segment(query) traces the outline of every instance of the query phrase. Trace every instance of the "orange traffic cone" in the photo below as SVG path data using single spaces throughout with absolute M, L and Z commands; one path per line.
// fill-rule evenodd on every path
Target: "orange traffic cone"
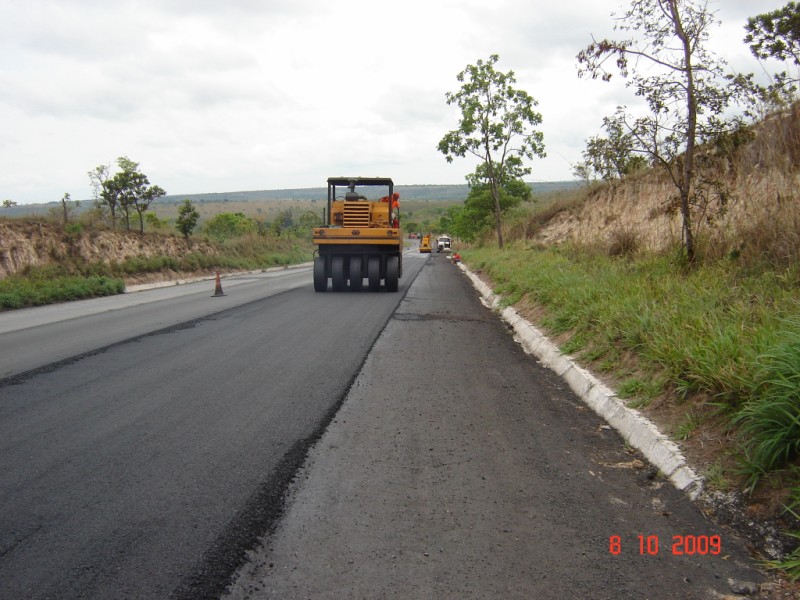
M 215 291 L 213 297 L 223 296 L 225 295 L 222 289 L 221 281 L 219 272 L 216 272 Z

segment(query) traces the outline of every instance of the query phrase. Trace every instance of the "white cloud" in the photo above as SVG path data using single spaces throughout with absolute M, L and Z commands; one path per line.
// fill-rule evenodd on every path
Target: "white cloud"
M 602 117 L 635 100 L 620 81 L 608 84 L 577 79 L 575 55 L 594 35 L 601 38 L 614 32 L 610 14 L 625 4 L 614 0 L 541 3 L 527 0 L 408 0 L 401 2 L 294 0 L 151 0 L 108 2 L 101 0 L 0 0 L 0 197 L 29 203 L 56 200 L 67 190 L 75 198 L 90 197 L 87 170 L 126 154 L 155 182 L 173 194 L 316 186 L 333 174 L 387 175 L 402 183 L 458 183 L 473 166 L 468 160 L 448 164 L 435 148 L 443 133 L 456 126 L 458 114 L 445 104 L 445 92 L 457 90 L 456 74 L 468 64 L 497 52 L 500 68 L 516 72 L 518 84 L 538 100 L 548 157 L 534 162 L 532 178 L 543 180 L 571 178 L 571 163 L 579 160 L 585 139 L 598 132 Z M 781 6 L 783 1 L 764 0 L 756 11 L 749 0 L 716 0 L 724 24 L 717 39 L 731 64 L 756 66 L 742 42 L 745 17 Z

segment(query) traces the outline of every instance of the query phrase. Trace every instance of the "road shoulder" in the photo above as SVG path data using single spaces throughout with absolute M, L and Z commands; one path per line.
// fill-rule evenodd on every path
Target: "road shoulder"
M 568 597 L 619 598 L 704 598 L 729 591 L 728 579 L 748 581 L 758 578 L 741 540 L 732 533 L 709 524 L 687 497 L 663 480 L 600 419 L 585 407 L 558 377 L 523 352 L 493 313 L 481 304 L 467 280 L 443 257 L 431 257 L 370 353 L 338 415 L 311 453 L 287 500 L 285 515 L 272 535 L 264 539 L 230 589 L 227 598 L 545 598 Z M 726 556 L 679 556 L 671 545 L 676 535 L 721 539 Z M 662 543 L 660 552 L 639 552 L 639 535 Z M 618 537 L 621 547 L 609 546 Z

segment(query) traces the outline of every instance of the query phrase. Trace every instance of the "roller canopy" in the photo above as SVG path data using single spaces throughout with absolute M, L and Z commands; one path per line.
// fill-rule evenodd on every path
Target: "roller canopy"
M 393 185 L 393 182 L 391 178 L 372 177 L 332 177 L 328 179 L 328 184 L 336 186 L 348 186 L 352 183 L 358 186 L 360 185 L 373 186 L 386 186 Z

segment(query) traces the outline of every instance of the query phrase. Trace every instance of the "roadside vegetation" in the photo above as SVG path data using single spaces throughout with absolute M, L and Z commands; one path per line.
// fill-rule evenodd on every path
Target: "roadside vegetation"
M 301 263 L 310 260 L 312 249 L 310 243 L 299 239 L 284 240 L 264 239 L 254 234 L 230 239 L 215 245 L 216 253 L 189 252 L 180 256 L 157 255 L 153 256 L 132 256 L 122 260 L 87 262 L 79 258 L 71 258 L 43 266 L 25 268 L 20 272 L 0 279 L 0 311 L 121 293 L 125 291 L 126 282 L 148 279 L 168 279 L 181 276 L 208 274 L 216 270 L 227 271 L 255 270 Z
M 602 121 L 605 134 L 589 138 L 583 160 L 574 171 L 585 183 L 584 189 L 526 198 L 505 181 L 501 183 L 503 230 L 495 232 L 496 218 L 476 184 L 464 205 L 450 208 L 437 229 L 457 236 L 457 247 L 465 263 L 491 281 L 496 292 L 556 339 L 562 348 L 608 381 L 630 406 L 642 409 L 679 441 L 695 463 L 702 466 L 710 489 L 744 494 L 757 515 L 781 519 L 786 530 L 800 526 L 800 200 L 796 186 L 800 165 L 800 107 L 796 94 L 797 78 L 784 71 L 774 74 L 770 86 L 755 85 L 752 74 L 724 74 L 724 60 L 708 54 L 706 43 L 715 19 L 704 3 L 661 0 L 636 0 L 616 26 L 630 41 L 596 40 L 577 55 L 582 74 L 609 82 L 614 68 L 647 106 L 641 115 L 622 108 Z M 797 69 L 800 63 L 800 5 L 791 1 L 783 9 L 749 19 L 742 36 L 755 56 Z M 640 224 L 607 208 L 628 192 L 641 200 L 655 189 L 661 190 Z M 800 579 L 800 549 L 770 565 Z M 657 220 L 669 223 L 667 243 L 655 244 L 648 228 Z M 605 206 L 593 216 L 604 221 L 581 224 L 593 199 Z M 585 232 L 604 226 L 603 236 L 569 235 L 570 226 Z M 800 532 L 789 531 L 786 536 L 800 539 Z M 661 75 L 652 70 L 653 63 L 664 69 Z
M 260 230 L 255 220 L 239 214 L 221 212 L 203 224 L 199 224 L 190 204 L 184 204 L 182 213 L 174 220 L 149 219 L 148 228 L 154 230 L 147 234 L 113 231 L 91 211 L 86 211 L 67 224 L 52 216 L 44 219 L 18 219 L 0 218 L 0 225 L 22 229 L 21 235 L 45 233 L 33 243 L 22 242 L 25 252 L 37 255 L 36 264 L 25 266 L 0 278 L 0 311 L 121 293 L 128 283 L 210 274 L 216 271 L 232 271 L 255 270 L 301 263 L 310 260 L 313 248 L 309 239 L 288 215 L 289 226 L 273 226 Z M 0 249 L 0 266 L 7 270 L 8 253 L 21 249 L 13 247 Z M 195 226 L 199 230 L 189 239 Z
M 797 284 L 800 270 L 751 270 L 734 261 L 711 262 L 686 271 L 676 268 L 675 256 L 643 253 L 630 257 L 610 256 L 592 249 L 570 245 L 558 248 L 545 248 L 516 241 L 508 253 L 489 247 L 464 250 L 462 255 L 469 266 L 488 275 L 506 302 L 543 308 L 537 322 L 551 334 L 561 337 L 563 351 L 574 355 L 597 372 L 607 375 L 633 407 L 670 404 L 668 415 L 676 429 L 685 421 L 717 428 L 720 435 L 737 437 L 743 445 L 725 446 L 732 454 L 720 458 L 729 470 L 731 485 L 739 479 L 750 493 L 765 474 L 791 468 L 800 451 L 800 427 L 796 406 L 800 388 L 800 289 Z M 684 431 L 684 439 L 700 433 Z
M 66 193 L 64 199 L 47 213 L 34 216 L 0 217 L 0 224 L 19 229 L 21 238 L 35 237 L 42 228 L 46 229 L 46 240 L 20 242 L 23 253 L 35 253 L 41 265 L 9 270 L 8 264 L 17 243 L 4 238 L 0 253 L 0 311 L 124 292 L 126 283 L 210 274 L 217 270 L 226 271 L 255 270 L 310 261 L 314 247 L 310 240 L 311 229 L 323 220 L 319 203 L 313 200 L 204 201 L 200 206 L 185 198 L 182 203 L 162 205 L 155 201 L 143 215 L 144 227 L 138 221 L 138 213 L 131 213 L 130 228 L 115 226 L 108 206 L 100 199 L 91 204 L 72 201 Z M 403 203 L 403 224 L 405 232 L 430 230 L 455 202 L 451 200 L 414 200 Z M 126 257 L 118 257 L 123 245 L 135 247 Z
M 33 269 L 24 274 L 14 275 L 0 279 L 0 310 L 14 309 L 115 294 L 123 293 L 125 288 L 124 279 L 100 275 L 87 276 L 70 274 L 58 267 Z
M 770 517 L 780 516 L 788 527 L 797 527 L 800 499 L 800 242 L 775 235 L 776 222 L 764 221 L 748 230 L 748 243 L 721 256 L 707 252 L 689 266 L 678 242 L 668 251 L 647 251 L 635 237 L 624 232 L 604 244 L 582 244 L 571 241 L 557 245 L 537 243 L 536 235 L 553 216 L 581 205 L 587 197 L 578 192 L 542 199 L 506 221 L 506 249 L 498 249 L 490 225 L 474 243 L 458 242 L 457 247 L 468 267 L 490 280 L 495 291 L 558 341 L 562 349 L 608 382 L 631 407 L 642 409 L 683 446 L 695 464 L 699 465 L 711 489 L 742 492 L 753 505 L 767 507 Z M 799 556 L 777 565 L 796 577 L 800 576 Z M 796 214 L 788 210 L 777 222 L 796 223 Z

